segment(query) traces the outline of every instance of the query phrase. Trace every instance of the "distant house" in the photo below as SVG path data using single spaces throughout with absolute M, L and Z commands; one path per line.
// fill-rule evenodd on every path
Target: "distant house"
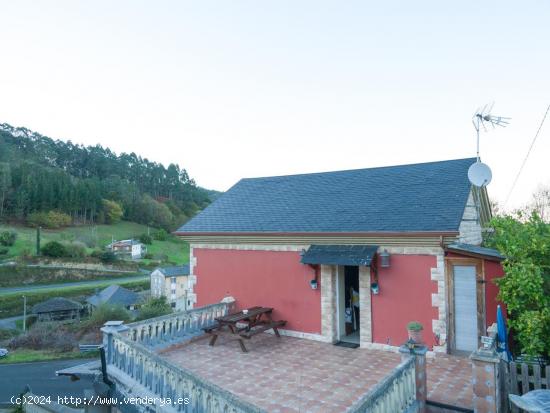
M 184 310 L 190 307 L 191 303 L 188 298 L 188 287 L 189 265 L 185 265 L 181 266 L 177 266 L 158 268 L 151 273 L 151 297 L 158 297 L 165 296 L 172 307 L 178 310 Z
M 55 297 L 41 303 L 34 305 L 32 309 L 32 313 L 37 316 L 37 321 L 41 322 L 52 321 L 61 321 L 80 320 L 80 313 L 83 307 L 80 303 L 61 297 Z
M 138 308 L 142 300 L 140 295 L 132 291 L 118 285 L 110 285 L 101 291 L 89 297 L 86 301 L 91 311 L 99 306 L 104 304 L 114 306 L 121 306 L 129 310 L 134 310 Z
M 125 240 L 115 241 L 105 247 L 111 251 L 115 254 L 119 256 L 127 256 L 133 259 L 139 259 L 143 257 L 147 252 L 147 247 L 143 244 L 133 239 L 129 239 Z

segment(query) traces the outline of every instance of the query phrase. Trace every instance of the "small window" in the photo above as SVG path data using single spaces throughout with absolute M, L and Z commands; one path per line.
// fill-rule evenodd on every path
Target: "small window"
M 176 303 L 174 302 L 173 302 L 170 304 L 172 308 L 175 308 L 176 307 Z

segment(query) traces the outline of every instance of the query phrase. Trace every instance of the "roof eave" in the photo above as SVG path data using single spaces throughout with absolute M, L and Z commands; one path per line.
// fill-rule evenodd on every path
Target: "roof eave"
M 174 231 L 173 234 L 180 237 L 191 236 L 268 236 L 324 236 L 330 237 L 333 236 L 360 237 L 370 236 L 368 237 L 376 236 L 385 237 L 383 236 L 393 237 L 397 236 L 402 237 L 415 237 L 424 236 L 428 237 L 439 236 L 455 236 L 459 234 L 458 230 L 443 230 L 441 231 L 413 231 L 407 232 L 389 231 L 367 232 L 228 232 L 196 232 Z
M 492 255 L 473 252 L 469 251 L 465 251 L 460 249 L 453 248 L 449 246 L 448 245 L 445 249 L 445 251 L 446 251 L 465 256 L 475 258 L 484 259 L 489 261 L 500 262 L 504 261 L 506 257 L 497 257 Z

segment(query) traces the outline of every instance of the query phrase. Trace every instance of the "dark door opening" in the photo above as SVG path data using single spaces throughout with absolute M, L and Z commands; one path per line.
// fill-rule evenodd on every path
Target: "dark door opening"
M 344 290 L 339 293 L 344 295 L 343 309 L 345 316 L 344 330 L 341 335 L 340 340 L 345 342 L 349 342 L 359 344 L 360 338 L 359 334 L 360 324 L 359 295 L 359 266 L 344 266 L 344 278 L 343 283 L 340 283 Z

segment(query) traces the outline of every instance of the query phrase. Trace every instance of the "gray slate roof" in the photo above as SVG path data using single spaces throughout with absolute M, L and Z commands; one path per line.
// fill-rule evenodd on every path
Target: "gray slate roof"
M 301 262 L 305 264 L 320 264 L 343 265 L 370 266 L 373 258 L 377 251 L 378 246 L 364 245 L 311 245 L 301 258 Z
M 138 294 L 125 288 L 118 285 L 110 285 L 101 291 L 97 294 L 90 296 L 86 301 L 90 304 L 94 306 L 98 306 L 102 304 L 127 306 L 136 304 L 141 300 Z
M 488 258 L 493 258 L 500 261 L 506 258 L 499 251 L 495 249 L 468 244 L 462 243 L 455 243 L 448 245 L 447 250 L 452 251 L 465 253 L 478 256 L 482 256 Z
M 475 158 L 462 159 L 436 162 L 355 170 L 274 177 L 243 179 L 177 231 L 182 235 L 186 233 L 268 233 L 272 232 L 301 233 L 315 232 L 328 233 L 351 232 L 399 232 L 458 231 L 470 189 L 467 173 L 469 166 L 475 162 Z
M 190 273 L 190 268 L 188 264 L 180 266 L 162 267 L 157 268 L 164 276 L 169 277 L 180 276 L 189 275 Z
M 45 301 L 37 304 L 32 307 L 32 311 L 34 314 L 51 312 L 62 311 L 75 310 L 79 310 L 84 307 L 78 302 L 61 297 L 55 297 Z

